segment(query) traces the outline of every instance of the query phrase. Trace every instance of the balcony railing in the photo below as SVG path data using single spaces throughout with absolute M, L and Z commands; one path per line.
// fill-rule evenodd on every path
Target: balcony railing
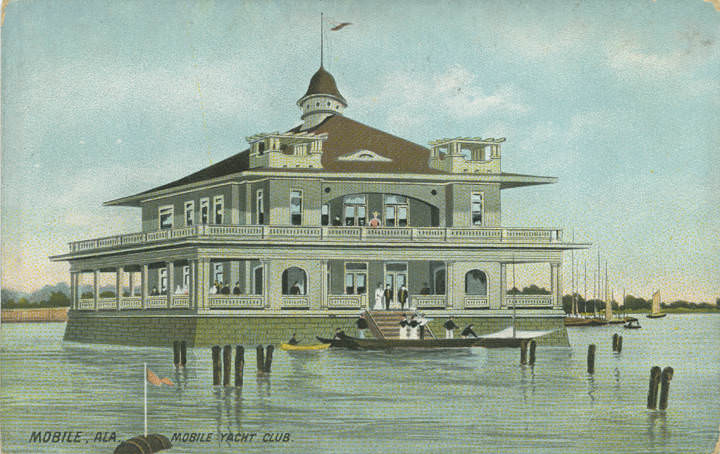
M 264 309 L 264 300 L 262 295 L 247 295 L 245 296 L 211 296 L 209 299 L 209 305 L 210 309 Z
M 328 309 L 359 309 L 365 307 L 365 295 L 328 295 Z
M 552 295 L 507 295 L 505 298 L 505 306 L 508 308 L 512 308 L 514 304 L 516 307 L 547 307 L 553 305 L 553 299 Z
M 281 306 L 283 309 L 308 308 L 309 306 L 309 298 L 306 296 L 281 296 Z
M 446 295 L 418 295 L 412 297 L 411 301 L 412 305 L 419 309 L 432 309 L 445 308 L 446 304 Z
M 464 301 L 464 307 L 467 309 L 484 309 L 489 308 L 489 298 L 485 296 L 486 297 L 480 296 L 465 296 Z
M 78 241 L 69 243 L 69 249 L 71 253 L 124 246 L 150 244 L 158 242 L 181 239 L 208 239 L 249 241 L 284 240 L 291 238 L 296 241 L 355 241 L 412 242 L 513 243 L 550 243 L 562 241 L 562 230 L 556 229 L 443 227 L 382 227 L 378 228 L 366 227 L 348 227 L 326 226 L 321 227 L 303 226 L 227 225 L 198 225 L 196 226 L 142 233 L 134 233 L 96 239 Z

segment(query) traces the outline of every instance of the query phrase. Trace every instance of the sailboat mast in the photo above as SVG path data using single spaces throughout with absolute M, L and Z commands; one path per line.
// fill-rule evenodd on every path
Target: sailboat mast
M 515 282 L 515 260 L 513 255 L 512 269 L 513 275 L 513 307 L 512 320 L 513 338 L 517 337 L 516 336 L 516 296 L 517 290 Z
M 575 269 L 574 252 L 574 248 L 571 252 L 571 279 L 572 283 L 571 288 L 572 286 L 572 306 L 571 311 L 576 317 L 578 312 L 577 308 L 577 304 L 575 296 Z M 575 243 L 574 231 L 573 229 L 572 239 Z
M 587 262 L 585 259 L 584 264 L 584 312 L 587 312 Z

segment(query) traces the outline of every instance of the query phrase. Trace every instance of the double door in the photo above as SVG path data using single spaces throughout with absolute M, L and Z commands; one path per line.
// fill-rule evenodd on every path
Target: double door
M 398 300 L 398 291 L 400 287 L 404 285 L 408 288 L 408 280 L 407 263 L 401 262 L 391 262 L 385 264 L 385 279 L 386 289 L 388 285 L 392 292 L 394 305 L 399 305 Z

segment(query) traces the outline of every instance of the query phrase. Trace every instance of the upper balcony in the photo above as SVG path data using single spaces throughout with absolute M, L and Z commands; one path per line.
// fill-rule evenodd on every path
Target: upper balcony
M 527 244 L 541 246 L 562 243 L 562 229 L 521 228 L 431 227 L 371 227 L 349 226 L 307 226 L 227 225 L 201 225 L 143 233 L 135 233 L 78 241 L 69 243 L 69 255 L 84 254 L 142 246 L 176 242 L 180 240 L 215 241 L 222 241 L 252 244 L 273 242 L 284 243 L 291 239 L 295 242 L 326 244 L 330 242 L 363 245 L 370 243 L 446 244 L 451 245 L 522 245 Z

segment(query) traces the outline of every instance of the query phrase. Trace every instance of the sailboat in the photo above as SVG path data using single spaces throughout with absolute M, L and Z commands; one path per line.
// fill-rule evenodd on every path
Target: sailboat
M 646 316 L 649 318 L 661 318 L 666 316 L 667 314 L 660 311 L 660 291 L 658 290 L 652 295 L 652 304 L 651 313 Z

